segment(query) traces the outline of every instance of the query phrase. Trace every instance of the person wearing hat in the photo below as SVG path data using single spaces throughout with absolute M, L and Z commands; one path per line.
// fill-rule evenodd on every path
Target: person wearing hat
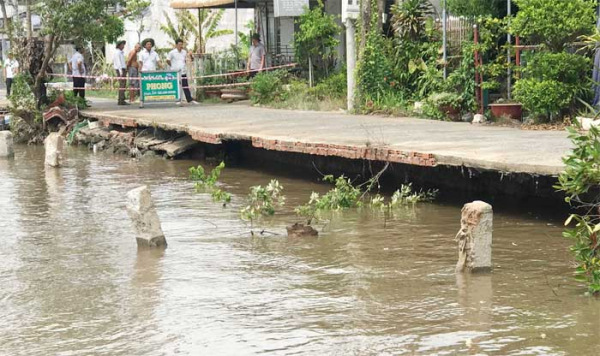
M 155 71 L 160 66 L 158 53 L 152 48 L 156 45 L 155 44 L 154 40 L 150 38 L 143 40 L 142 45 L 143 49 L 140 53 L 138 59 L 141 72 Z
M 124 52 L 126 41 L 119 41 L 116 45 L 116 49 L 113 60 L 113 65 L 117 75 L 119 84 L 118 101 L 118 105 L 129 105 L 125 101 L 125 93 L 127 80 L 126 79 L 127 73 L 127 69 Z
M 254 33 L 252 36 L 252 44 L 249 51 L 249 55 L 247 65 L 247 69 L 250 73 L 251 77 L 255 76 L 257 72 L 262 71 L 265 67 L 266 50 L 260 40 L 260 37 L 258 33 Z

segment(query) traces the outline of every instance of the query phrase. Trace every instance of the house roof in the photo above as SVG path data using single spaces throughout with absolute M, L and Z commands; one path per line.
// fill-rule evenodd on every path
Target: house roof
M 234 3 L 234 0 L 172 0 L 170 3 L 170 8 L 181 9 L 209 8 L 220 7 L 224 5 L 229 5 Z
M 170 5 L 171 8 L 180 9 L 186 9 L 209 8 L 228 8 L 232 9 L 235 8 L 235 0 L 171 0 Z M 246 8 L 254 8 L 256 0 L 237 0 L 237 6 L 239 9 Z

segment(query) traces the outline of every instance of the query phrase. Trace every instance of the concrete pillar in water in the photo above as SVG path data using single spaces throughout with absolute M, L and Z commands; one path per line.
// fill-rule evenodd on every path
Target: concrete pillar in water
M 347 72 L 347 101 L 348 111 L 353 111 L 355 104 L 355 96 L 354 92 L 355 88 L 355 78 L 356 56 L 355 33 L 355 28 L 352 19 L 348 18 L 345 23 L 346 29 L 346 50 Z
M 9 131 L 0 131 L 0 158 L 8 158 L 14 156 L 13 143 L 13 136 L 11 132 Z
M 62 136 L 58 133 L 50 133 L 48 137 L 44 140 L 45 154 L 45 164 L 52 167 L 60 167 L 62 160 L 62 156 L 64 140 Z
M 166 247 L 167 243 L 162 230 L 159 218 L 154 206 L 150 191 L 146 185 L 132 190 L 127 193 L 127 211 L 135 230 L 138 247 Z
M 492 267 L 492 243 L 493 221 L 493 211 L 492 206 L 482 201 L 475 201 L 464 206 L 462 210 L 461 224 L 461 228 L 455 239 L 458 243 L 458 262 L 456 266 L 456 271 L 459 272 L 467 271 L 472 272 L 484 272 L 491 271 Z

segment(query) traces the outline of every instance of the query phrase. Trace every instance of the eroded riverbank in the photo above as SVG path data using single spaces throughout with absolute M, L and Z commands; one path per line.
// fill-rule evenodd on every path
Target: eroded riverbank
M 232 205 L 224 209 L 205 194 L 194 194 L 187 169 L 198 160 L 168 160 L 147 157 L 142 160 L 74 147 L 67 149 L 66 166 L 58 170 L 44 169 L 42 148 L 17 146 L 15 160 L 0 162 L 0 207 L 3 211 L 0 278 L 2 284 L 0 318 L 2 353 L 13 355 L 82 353 L 100 355 L 163 355 L 180 354 L 249 355 L 269 353 L 275 355 L 367 355 L 396 354 L 417 355 L 464 354 L 513 355 L 593 355 L 600 345 L 600 301 L 583 296 L 585 288 L 573 281 L 568 242 L 561 237 L 562 222 L 495 211 L 494 273 L 465 279 L 455 276 L 456 248 L 453 238 L 459 227 L 460 205 L 423 204 L 384 220 L 378 212 L 365 209 L 344 212 L 315 239 L 291 240 L 285 238 L 284 227 L 296 218 L 292 207 L 306 202 L 311 191 L 325 191 L 329 187 L 282 175 L 267 175 L 250 169 L 226 168 L 220 181 L 233 195 Z M 125 192 L 144 183 L 150 185 L 170 248 L 161 253 L 138 253 L 135 238 L 125 214 Z M 281 180 L 289 202 L 267 225 L 282 236 L 250 238 L 248 226 L 239 220 L 239 209 L 250 185 L 265 184 L 271 177 Z

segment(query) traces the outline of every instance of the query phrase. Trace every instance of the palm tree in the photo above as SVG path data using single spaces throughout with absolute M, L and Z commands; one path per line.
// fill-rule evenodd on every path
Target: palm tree
M 209 39 L 231 34 L 234 32 L 229 29 L 219 30 L 218 27 L 224 14 L 225 9 L 215 10 L 210 10 L 200 9 L 198 18 L 187 10 L 182 10 L 176 13 L 175 17 L 179 25 L 175 25 L 173 21 L 165 12 L 166 24 L 161 26 L 161 30 L 169 36 L 174 44 L 175 41 L 178 37 L 187 42 L 191 35 L 194 39 L 194 44 L 193 53 L 205 53 L 206 47 L 206 43 Z M 199 19 L 203 19 L 201 28 L 198 27 Z M 201 31 L 201 36 L 198 35 Z

